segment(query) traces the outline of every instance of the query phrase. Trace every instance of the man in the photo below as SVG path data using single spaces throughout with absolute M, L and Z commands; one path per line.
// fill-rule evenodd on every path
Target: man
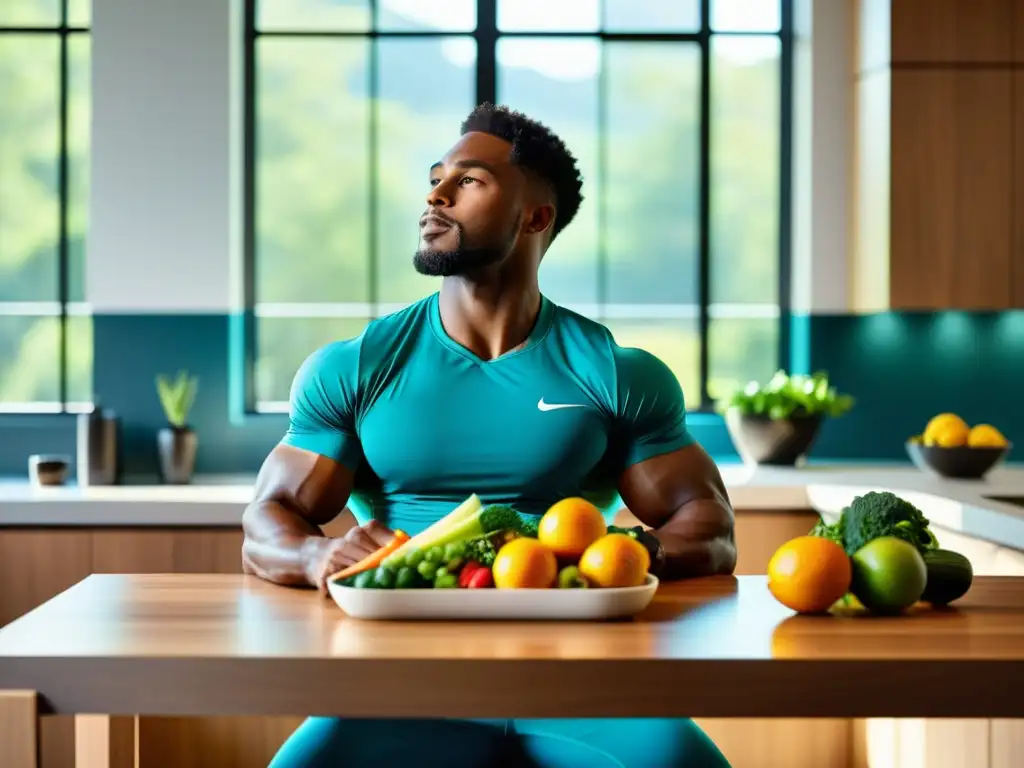
M 443 277 L 439 293 L 369 324 L 360 336 L 317 349 L 300 367 L 292 387 L 289 430 L 261 469 L 255 500 L 244 515 L 246 569 L 278 584 L 323 586 L 326 577 L 389 542 L 394 527 L 416 534 L 475 492 L 486 502 L 508 502 L 523 512 L 540 515 L 559 498 L 584 495 L 611 516 L 619 499 L 653 531 L 664 551 L 662 578 L 731 573 L 735 565 L 734 516 L 716 466 L 686 431 L 684 399 L 676 378 L 660 360 L 641 350 L 618 347 L 607 328 L 553 304 L 538 289 L 538 267 L 551 242 L 571 222 L 581 203 L 581 182 L 574 157 L 547 128 L 517 112 L 484 104 L 464 121 L 461 138 L 432 169 L 414 265 L 420 273 Z M 273 768 L 382 765 L 455 766 L 525 765 L 563 768 L 721 766 L 728 763 L 689 720 L 379 721 L 312 718 L 296 731 L 272 763 Z M 348 504 L 362 524 L 338 539 L 324 538 L 319 528 Z

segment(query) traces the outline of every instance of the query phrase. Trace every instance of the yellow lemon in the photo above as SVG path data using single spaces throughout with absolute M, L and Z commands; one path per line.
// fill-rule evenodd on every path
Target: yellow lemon
M 927 424 L 922 436 L 925 445 L 940 445 L 944 447 L 951 447 L 965 444 L 970 430 L 966 422 L 959 415 L 952 413 L 942 413 L 933 417 Z
M 998 429 L 988 424 L 978 424 L 971 429 L 968 436 L 967 444 L 972 447 L 1005 447 L 1008 442 Z
M 946 448 L 961 447 L 967 445 L 968 438 L 970 431 L 968 427 L 951 424 L 944 429 L 938 432 L 934 437 L 933 445 Z

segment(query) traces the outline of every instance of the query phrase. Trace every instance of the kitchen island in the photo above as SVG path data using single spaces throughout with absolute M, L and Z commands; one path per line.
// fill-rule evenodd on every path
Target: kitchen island
M 248 575 L 92 575 L 0 631 L 0 734 L 8 724 L 7 738 L 0 741 L 0 763 L 9 768 L 36 768 L 35 731 L 38 713 L 75 714 L 79 768 L 121 765 L 139 749 L 134 716 L 300 715 L 317 714 L 357 717 L 623 717 L 822 718 L 840 722 L 844 737 L 836 741 L 828 765 L 856 764 L 871 753 L 873 765 L 893 765 L 908 747 L 855 724 L 854 717 L 976 718 L 943 723 L 943 739 L 918 738 L 917 750 L 930 758 L 964 722 L 968 731 L 984 728 L 984 741 L 961 741 L 964 761 L 940 763 L 985 768 L 1019 765 L 1024 757 L 1017 744 L 1024 702 L 1024 578 L 982 577 L 953 609 L 913 608 L 904 616 L 880 617 L 854 612 L 832 616 L 797 616 L 770 597 L 764 577 L 715 577 L 662 585 L 650 606 L 633 620 L 608 622 L 376 622 L 351 619 L 317 592 L 276 587 Z M 793 742 L 773 757 L 787 766 L 800 763 L 801 745 Z
M 92 574 L 240 574 L 241 516 L 252 494 L 252 477 L 199 477 L 192 486 L 130 485 L 81 489 L 75 487 L 31 488 L 24 479 L 0 483 L 0 628 Z M 731 463 L 720 466 L 737 514 L 738 575 L 763 575 L 770 556 L 782 542 L 807 532 L 820 515 L 831 518 L 856 495 L 867 490 L 890 489 L 915 501 L 931 518 L 941 544 L 965 553 L 978 575 L 1024 575 L 1024 509 L 992 498 L 1024 496 L 1024 467 L 998 467 L 984 482 L 940 481 L 905 465 L 813 465 L 802 469 L 750 468 Z M 182 765 L 194 754 L 224 754 L 226 765 L 265 767 L 267 758 L 299 721 L 296 717 L 225 716 L 214 718 L 143 717 L 140 721 L 140 747 L 146 767 Z M 701 722 L 738 768 L 772 766 L 764 757 L 799 742 L 801 751 L 790 756 L 789 768 L 856 765 L 831 759 L 836 749 L 846 755 L 850 719 L 746 718 L 701 718 Z M 71 768 L 74 749 L 73 718 L 58 716 L 42 720 L 42 768 Z M 924 733 L 933 721 L 875 720 L 871 727 L 890 730 L 893 739 L 910 727 Z M 324 528 L 329 535 L 340 534 L 354 521 L 345 513 Z M 972 721 L 957 721 L 970 731 Z M 624 512 L 618 522 L 631 522 Z

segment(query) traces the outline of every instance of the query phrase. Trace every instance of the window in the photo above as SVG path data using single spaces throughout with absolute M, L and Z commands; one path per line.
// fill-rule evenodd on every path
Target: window
M 264 411 L 284 410 L 292 377 L 304 357 L 320 344 L 357 334 L 368 320 L 436 291 L 437 281 L 419 276 L 411 265 L 429 166 L 456 140 L 460 122 L 478 101 L 495 100 L 542 120 L 562 136 L 582 164 L 585 200 L 577 218 L 554 243 L 541 268 L 541 289 L 552 299 L 608 324 L 621 344 L 646 348 L 667 361 L 683 385 L 690 408 L 707 408 L 726 386 L 770 375 L 781 362 L 786 240 L 788 121 L 783 119 L 788 80 L 790 12 L 788 0 L 456 0 L 439 3 L 390 0 L 253 0 L 248 16 L 248 298 L 252 307 L 249 406 Z
M 84 248 L 87 219 L 88 159 L 90 98 L 89 0 L 4 0 L 0 5 L 0 276 L 0 411 L 58 412 L 78 409 L 91 398 L 92 326 L 84 301 Z

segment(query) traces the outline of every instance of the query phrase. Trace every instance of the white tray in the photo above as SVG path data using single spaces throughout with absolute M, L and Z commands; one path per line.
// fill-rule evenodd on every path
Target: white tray
M 328 585 L 330 594 L 339 607 L 349 616 L 360 619 L 391 620 L 424 620 L 441 619 L 469 621 L 485 620 L 600 620 L 631 616 L 643 610 L 652 601 L 658 586 L 658 579 L 649 573 L 645 584 L 637 587 L 600 589 L 595 588 L 579 589 L 468 589 L 462 588 L 440 589 L 360 589 L 342 586 L 331 580 Z

